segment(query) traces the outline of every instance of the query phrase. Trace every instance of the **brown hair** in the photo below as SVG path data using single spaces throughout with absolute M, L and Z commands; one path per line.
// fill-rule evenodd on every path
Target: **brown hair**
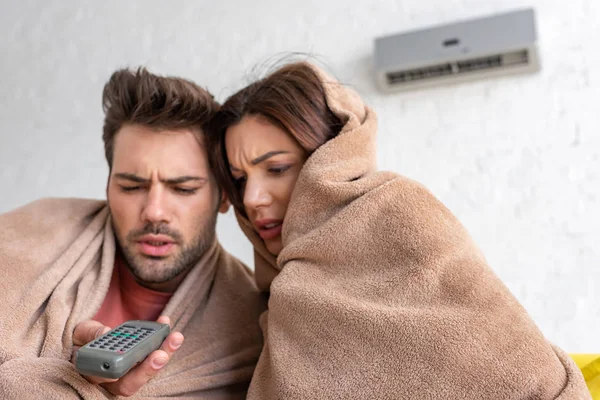
M 265 78 L 255 82 L 231 96 L 215 115 L 208 128 L 208 148 L 211 164 L 218 181 L 229 197 L 230 201 L 238 211 L 245 215 L 242 195 L 238 189 L 231 174 L 225 147 L 225 136 L 228 128 L 238 123 L 246 116 L 259 115 L 290 134 L 309 154 L 338 134 L 342 126 L 341 120 L 327 107 L 325 90 L 321 81 L 313 69 L 305 62 L 297 62 L 283 66 Z
M 105 154 L 109 167 L 112 168 L 114 140 L 117 133 L 125 124 L 138 124 L 158 129 L 173 129 L 196 128 L 200 131 L 206 131 L 205 126 L 210 119 L 218 109 L 219 105 L 210 93 L 189 80 L 175 77 L 166 77 L 154 75 L 141 66 L 135 71 L 123 69 L 114 72 L 104 87 L 102 99 L 102 103 L 105 116 L 103 130 L 103 138 L 105 150 Z

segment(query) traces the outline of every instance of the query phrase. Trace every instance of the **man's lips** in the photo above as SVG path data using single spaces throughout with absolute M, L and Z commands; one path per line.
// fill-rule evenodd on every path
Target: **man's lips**
M 162 257 L 168 255 L 171 250 L 176 244 L 170 237 L 163 235 L 145 235 L 138 239 L 137 242 L 140 252 L 145 255 L 149 256 L 158 257 Z
M 262 219 L 254 221 L 254 224 L 260 237 L 264 240 L 270 240 L 275 238 L 281 235 L 282 230 L 282 226 L 283 220 L 271 219 Z

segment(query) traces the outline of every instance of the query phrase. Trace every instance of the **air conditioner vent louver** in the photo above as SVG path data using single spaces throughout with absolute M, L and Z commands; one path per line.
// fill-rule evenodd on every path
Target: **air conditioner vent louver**
M 493 69 L 504 68 L 521 65 L 526 65 L 529 59 L 527 50 L 522 50 L 503 54 L 473 58 L 454 62 L 391 72 L 387 73 L 387 80 L 389 85 L 398 85 L 420 80 L 437 79 L 441 77 L 460 74 L 480 72 Z
M 452 66 L 449 62 L 445 64 L 437 65 L 428 67 L 388 73 L 387 77 L 390 84 L 399 84 L 405 82 L 429 78 L 433 78 L 453 74 Z
M 480 70 L 483 69 L 497 68 L 502 66 L 502 58 L 501 54 L 496 56 L 479 58 L 457 62 L 457 72 L 461 73 Z
M 388 92 L 415 89 L 497 76 L 536 72 L 540 70 L 535 23 L 535 15 L 533 9 L 525 9 L 516 11 L 393 35 L 376 38 L 375 43 L 374 63 L 377 82 L 381 89 Z

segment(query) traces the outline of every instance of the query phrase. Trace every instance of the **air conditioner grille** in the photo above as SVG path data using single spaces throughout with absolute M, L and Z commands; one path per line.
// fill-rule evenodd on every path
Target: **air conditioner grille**
M 470 73 L 509 67 L 512 66 L 525 65 L 529 63 L 529 57 L 528 50 L 522 50 L 513 52 L 488 56 L 429 66 L 413 69 L 388 72 L 386 76 L 389 85 L 398 85 L 413 82 L 439 78 L 452 75 Z
M 452 66 L 449 62 L 445 64 L 442 64 L 428 67 L 388 73 L 387 76 L 389 84 L 396 84 L 418 80 L 438 77 L 446 75 L 453 75 Z
M 471 71 L 501 67 L 502 65 L 502 55 L 495 55 L 497 56 L 486 57 L 473 59 L 462 61 L 457 62 L 458 73 Z

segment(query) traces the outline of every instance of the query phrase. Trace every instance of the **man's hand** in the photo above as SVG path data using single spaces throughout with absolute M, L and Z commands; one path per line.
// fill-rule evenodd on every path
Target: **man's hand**
M 145 384 L 156 375 L 167 363 L 176 350 L 182 345 L 184 337 L 180 332 L 171 332 L 164 341 L 159 349 L 149 354 L 146 359 L 134 367 L 119 379 L 108 379 L 90 376 L 84 376 L 91 383 L 101 385 L 111 393 L 115 395 L 126 396 L 130 396 L 134 394 Z M 79 323 L 76 327 L 73 333 L 73 356 L 72 361 L 74 361 L 76 352 L 80 347 L 90 342 L 109 331 L 109 327 L 103 325 L 99 322 L 92 320 Z M 170 324 L 169 318 L 165 316 L 158 317 L 157 323 Z

